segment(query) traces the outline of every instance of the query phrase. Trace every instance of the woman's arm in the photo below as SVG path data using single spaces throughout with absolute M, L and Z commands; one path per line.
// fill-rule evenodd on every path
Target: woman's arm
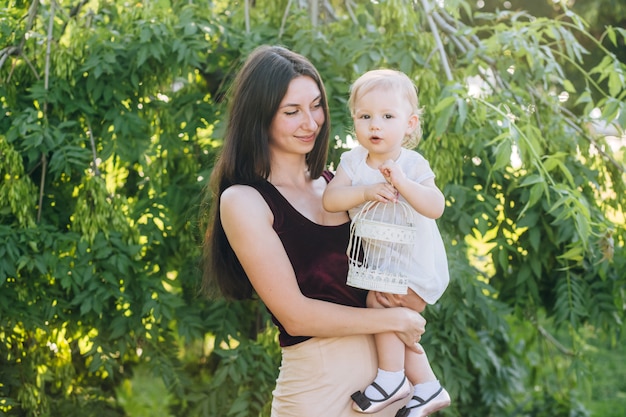
M 425 321 L 420 314 L 408 308 L 396 308 L 374 309 L 350 307 L 305 297 L 299 289 L 293 269 L 281 242 L 272 225 L 273 220 L 271 211 L 259 193 L 251 187 L 238 185 L 226 189 L 221 197 L 220 211 L 223 228 L 230 243 L 256 292 L 289 333 L 295 336 L 311 336 L 328 337 L 361 334 L 372 334 L 393 331 L 411 348 L 424 332 Z

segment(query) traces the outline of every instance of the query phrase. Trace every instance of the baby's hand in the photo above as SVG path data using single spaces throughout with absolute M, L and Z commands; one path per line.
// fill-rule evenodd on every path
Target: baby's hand
M 370 185 L 365 188 L 364 193 L 364 201 L 374 201 L 386 203 L 387 202 L 397 202 L 398 191 L 389 183 L 385 182 Z
M 395 185 L 400 181 L 404 180 L 406 178 L 404 173 L 400 167 L 393 160 L 389 159 L 382 164 L 379 168 L 379 170 L 382 174 L 387 182 L 393 185 Z

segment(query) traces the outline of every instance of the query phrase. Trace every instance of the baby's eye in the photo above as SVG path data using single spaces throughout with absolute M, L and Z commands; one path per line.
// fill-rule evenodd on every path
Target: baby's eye
M 392 119 L 393 117 L 393 115 L 389 114 L 385 114 L 384 117 L 386 119 Z
M 362 119 L 366 119 L 366 120 L 370 119 L 370 116 L 366 114 L 362 115 L 359 117 Z

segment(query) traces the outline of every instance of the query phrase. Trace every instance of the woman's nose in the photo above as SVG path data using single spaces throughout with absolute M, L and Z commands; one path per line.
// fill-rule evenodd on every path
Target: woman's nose
M 319 124 L 316 119 L 314 114 L 310 112 L 306 112 L 305 115 L 304 125 L 309 129 L 314 130 L 318 128 Z

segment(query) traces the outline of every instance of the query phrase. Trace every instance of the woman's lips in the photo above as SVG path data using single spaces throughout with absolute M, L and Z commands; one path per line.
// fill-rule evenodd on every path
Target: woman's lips
M 315 140 L 316 136 L 316 134 L 310 134 L 312 135 L 300 136 L 296 136 L 298 139 L 304 142 L 310 142 Z

